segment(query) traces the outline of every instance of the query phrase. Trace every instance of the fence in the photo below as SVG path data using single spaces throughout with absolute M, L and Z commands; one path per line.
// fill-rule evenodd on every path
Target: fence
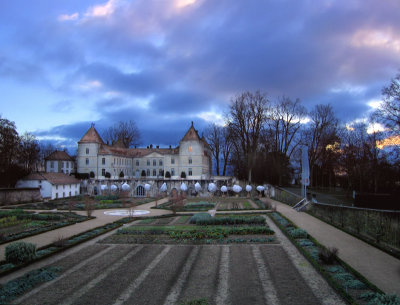
M 368 209 L 317 203 L 319 204 L 312 204 L 309 213 L 318 217 L 325 221 L 368 240 L 378 243 L 378 244 L 383 242 L 389 246 L 400 249 L 400 211 L 391 211 Z
M 400 211 L 393 211 L 362 208 L 340 205 L 321 203 L 314 203 L 309 206 L 308 213 L 317 217 L 328 223 L 340 228 L 361 238 L 374 243 L 380 244 L 385 247 L 387 246 L 396 251 L 400 251 Z M 293 207 L 302 197 L 282 189 L 275 187 L 271 187 L 271 198 L 280 201 Z
M 299 202 L 302 198 L 302 197 L 296 194 L 287 191 L 277 187 L 269 186 L 270 191 L 270 195 L 272 199 L 282 202 L 291 206 L 293 206 Z

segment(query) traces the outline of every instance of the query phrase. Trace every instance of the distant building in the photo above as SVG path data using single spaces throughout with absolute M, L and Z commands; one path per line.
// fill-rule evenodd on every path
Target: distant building
M 62 173 L 69 174 L 73 172 L 74 172 L 74 168 L 75 162 L 74 160 L 67 152 L 63 151 L 54 151 L 54 152 L 49 155 L 49 156 L 45 158 L 45 171 L 49 173 Z
M 86 173 L 95 178 L 105 178 L 108 172 L 113 179 L 124 178 L 136 178 L 145 177 L 153 179 L 162 179 L 170 175 L 172 179 L 180 178 L 183 171 L 186 175 L 186 179 L 209 179 L 211 174 L 212 162 L 210 147 L 204 138 L 199 136 L 198 131 L 193 127 L 193 121 L 191 126 L 180 142 L 178 147 L 161 148 L 150 145 L 146 148 L 124 148 L 119 140 L 113 145 L 109 145 L 104 142 L 93 125 L 89 129 L 78 143 L 77 166 L 77 172 L 81 174 Z
M 16 188 L 40 188 L 40 192 L 42 197 L 46 199 L 52 199 L 63 198 L 80 195 L 80 181 L 73 177 L 62 173 L 43 173 L 32 173 L 17 182 Z

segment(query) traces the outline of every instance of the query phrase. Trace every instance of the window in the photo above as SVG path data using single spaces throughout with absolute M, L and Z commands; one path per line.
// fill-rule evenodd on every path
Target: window
M 58 193 L 56 193 L 56 198 L 58 198 Z
M 147 160 L 147 166 L 150 166 L 150 160 Z
M 153 160 L 153 166 L 156 166 L 157 165 L 157 161 L 155 160 Z
M 69 195 L 71 198 L 71 192 L 70 190 Z
M 171 158 L 171 164 L 175 164 L 175 159 L 173 158 Z
M 89 154 L 89 148 L 86 148 L 86 154 Z
M 159 176 L 163 177 L 164 175 L 164 171 L 161 169 L 159 169 Z
M 188 164 L 192 164 L 192 158 L 189 158 L 188 162 L 190 163 Z
M 102 158 L 102 165 L 105 165 L 105 158 Z
M 175 176 L 175 172 L 174 168 L 171 168 L 171 176 Z
M 157 169 L 153 169 L 153 176 L 156 176 L 157 175 L 156 170 Z
M 105 170 L 103 167 L 102 172 L 102 176 L 105 176 L 106 171 Z
M 136 166 L 139 166 L 139 160 L 136 160 Z
M 162 166 L 163 165 L 163 161 L 161 160 L 159 160 L 159 166 Z
M 58 190 L 58 185 L 56 185 L 56 190 Z
M 189 168 L 188 171 L 188 175 L 191 176 L 192 176 L 192 168 Z
M 192 150 L 192 146 L 189 146 L 188 148 L 188 152 L 192 152 L 193 148 Z
M 65 196 L 65 192 L 62 193 L 62 198 L 66 197 Z
M 150 176 L 150 171 L 151 170 L 147 169 L 146 174 L 146 176 Z
M 51 161 L 50 165 L 52 169 L 53 167 L 54 169 L 54 161 Z
M 86 165 L 89 165 L 89 158 L 86 158 Z

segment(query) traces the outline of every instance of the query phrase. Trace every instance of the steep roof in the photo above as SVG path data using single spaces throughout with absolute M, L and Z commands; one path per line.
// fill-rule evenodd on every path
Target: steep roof
M 99 151 L 99 155 L 108 155 L 110 154 L 118 156 L 135 158 L 136 157 L 142 157 L 150 154 L 154 152 L 164 155 L 165 154 L 178 154 L 179 150 L 176 148 L 124 148 L 106 145 L 104 143 L 102 146 L 101 144 Z
M 191 126 L 185 135 L 182 139 L 181 141 L 190 141 L 194 140 L 199 141 L 201 140 L 198 134 L 198 131 L 194 128 L 193 121 L 192 122 Z
M 46 180 L 50 182 L 50 183 L 54 185 L 59 184 L 57 185 L 68 184 L 76 184 L 80 183 L 80 181 L 74 177 L 72 176 L 67 175 L 63 173 L 51 173 L 40 172 L 36 173 L 32 173 L 27 176 L 26 176 L 21 180 Z
M 102 139 L 98 133 L 94 126 L 94 124 L 92 124 L 88 131 L 85 134 L 78 143 L 95 143 L 104 144 L 103 140 Z
M 50 154 L 50 155 L 45 158 L 45 160 L 53 160 L 70 161 L 74 161 L 74 160 L 67 152 L 63 151 L 55 151 Z

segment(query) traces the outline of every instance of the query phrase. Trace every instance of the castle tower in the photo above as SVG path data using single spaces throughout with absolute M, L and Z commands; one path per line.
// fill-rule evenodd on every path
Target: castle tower
M 91 172 L 93 172 L 96 178 L 100 176 L 102 172 L 99 172 L 99 166 L 98 153 L 100 146 L 104 144 L 102 139 L 95 128 L 93 122 L 89 129 L 81 139 L 78 143 L 77 164 L 77 173 L 86 173 L 90 175 Z

